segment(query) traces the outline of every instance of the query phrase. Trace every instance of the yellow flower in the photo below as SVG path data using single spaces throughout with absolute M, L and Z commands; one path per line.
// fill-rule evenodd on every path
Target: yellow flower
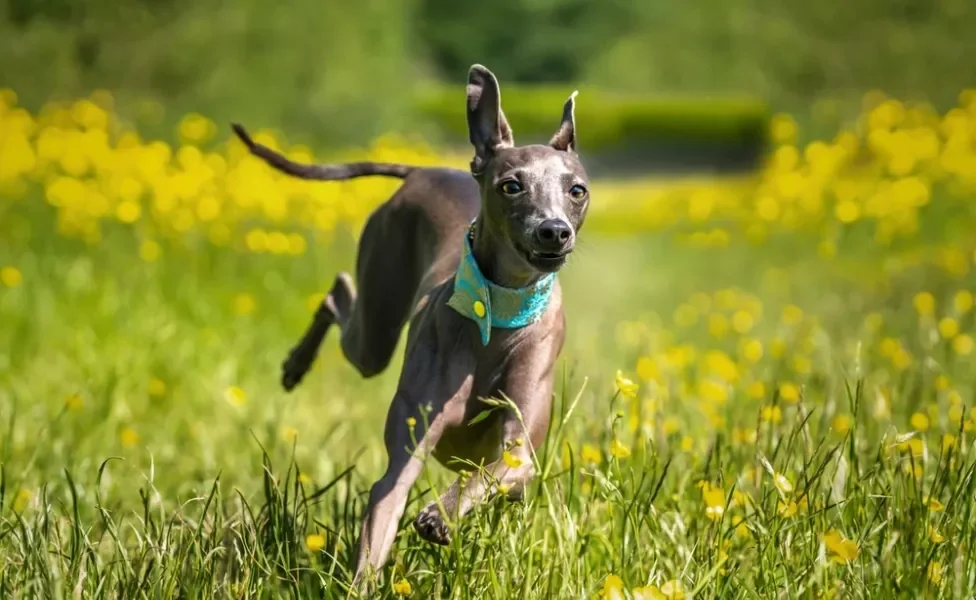
M 161 379 L 153 377 L 155 378 L 151 378 L 147 386 L 147 391 L 150 396 L 158 397 L 163 396 L 166 392 L 167 387 L 165 383 Z
M 804 316 L 803 310 L 799 307 L 790 303 L 782 309 L 781 320 L 785 325 L 796 325 L 800 323 Z
M 961 334 L 953 339 L 952 344 L 953 349 L 956 354 L 964 356 L 971 354 L 976 346 L 976 344 L 971 336 L 967 334 Z
M 899 348 L 892 358 L 892 362 L 895 367 L 900 370 L 904 370 L 912 365 L 913 358 L 910 352 L 909 352 L 903 348 Z
M 116 209 L 116 218 L 121 222 L 128 224 L 132 224 L 139 220 L 142 212 L 142 207 L 136 202 L 129 200 L 125 200 L 118 205 Z
M 751 428 L 743 428 L 735 427 L 732 431 L 732 436 L 733 444 L 752 444 L 756 442 L 757 436 L 756 430 Z
M 746 506 L 750 506 L 754 504 L 752 497 L 747 493 L 740 490 L 734 490 L 732 494 L 732 499 L 730 507 L 740 506 L 744 507 Z
M 233 308 L 234 308 L 234 313 L 241 316 L 253 313 L 256 307 L 256 303 L 253 297 L 250 294 L 242 293 L 235 296 Z
M 933 561 L 928 564 L 927 569 L 927 578 L 932 584 L 938 586 L 941 582 L 943 578 L 943 573 L 944 571 L 941 563 Z
M 516 468 L 522 465 L 523 463 L 522 459 L 507 450 L 503 452 L 503 461 L 508 467 L 512 468 Z
M 798 133 L 798 125 L 792 116 L 786 113 L 776 113 L 770 120 L 770 135 L 772 140 L 779 145 L 786 145 L 794 142 Z
M 774 476 L 774 486 L 783 494 L 788 494 L 793 491 L 794 488 L 793 485 L 788 478 L 784 475 L 780 473 L 776 473 Z
M 810 360 L 806 356 L 798 355 L 793 357 L 791 366 L 794 372 L 798 374 L 809 374 L 812 370 L 812 366 Z
M 180 120 L 178 127 L 178 132 L 181 140 L 187 143 L 197 144 L 208 141 L 216 131 L 216 125 L 206 117 L 197 113 L 189 113 Z
M 247 400 L 247 396 L 245 392 L 241 387 L 235 385 L 227 388 L 225 395 L 226 400 L 231 404 L 235 406 L 243 406 Z
M 844 414 L 837 414 L 832 421 L 832 427 L 833 431 L 841 435 L 847 434 L 851 426 L 851 416 Z
M 319 534 L 311 534 L 307 536 L 305 541 L 307 549 L 311 552 L 317 552 L 321 550 L 325 545 L 326 541 L 323 535 Z
M 713 486 L 707 481 L 702 484 L 702 496 L 706 509 L 706 516 L 713 520 L 719 520 L 725 512 L 726 506 L 726 500 L 724 492 L 720 487 Z
M 719 404 L 724 404 L 728 398 L 728 390 L 727 386 L 718 383 L 710 379 L 704 379 L 699 382 L 698 387 L 698 392 L 702 399 Z
M 709 316 L 708 323 L 708 330 L 711 335 L 716 338 L 722 338 L 727 334 L 729 327 L 728 319 L 720 313 L 714 313 Z
M 930 540 L 934 544 L 939 544 L 945 541 L 944 536 L 940 533 L 931 525 L 929 525 L 928 532 L 928 536 Z
M 28 504 L 32 498 L 32 493 L 28 490 L 24 489 L 20 489 L 15 496 L 13 503 L 13 511 L 18 514 L 22 513 L 26 509 Z
M 766 390 L 765 385 L 762 381 L 754 381 L 749 385 L 747 390 L 748 394 L 751 398 L 759 400 L 764 398 Z
M 627 398 L 636 398 L 639 386 L 635 382 L 623 376 L 622 371 L 618 370 L 615 376 L 615 382 L 617 389 L 621 395 Z
M 412 590 L 411 584 L 405 579 L 401 579 L 392 585 L 396 594 L 401 595 L 409 595 Z
M 580 457 L 583 462 L 599 465 L 602 460 L 602 454 L 600 450 L 597 446 L 590 444 L 583 444 L 580 453 Z
M 912 438 L 899 443 L 897 447 L 901 450 L 908 451 L 914 456 L 918 457 L 924 455 L 925 446 L 924 441 L 917 437 L 912 437 Z
M 757 363 L 763 357 L 763 346 L 760 340 L 755 339 L 751 339 L 743 345 L 742 352 L 744 358 L 751 363 Z
M 732 518 L 732 525 L 735 527 L 737 535 L 744 538 L 749 536 L 749 531 L 744 518 L 737 515 Z
M 249 250 L 256 253 L 260 253 L 266 251 L 268 247 L 268 243 L 269 235 L 262 229 L 258 228 L 250 231 L 245 235 L 245 244 Z
M 686 435 L 681 440 L 680 444 L 682 451 L 687 452 L 691 452 L 694 446 L 694 441 L 692 437 Z
M 602 597 L 607 599 L 618 600 L 623 600 L 624 598 L 623 590 L 624 586 L 622 579 L 619 576 L 611 574 L 606 577 L 602 590 Z
M 666 582 L 661 586 L 660 590 L 663 596 L 668 600 L 684 600 L 686 595 L 683 589 L 681 582 L 677 580 L 672 580 L 667 582 Z
M 658 366 L 653 359 L 647 356 L 639 358 L 636 365 L 636 372 L 638 377 L 646 381 L 656 379 L 659 375 L 659 370 Z
M 73 411 L 77 411 L 82 409 L 84 405 L 84 402 L 81 396 L 77 394 L 71 394 L 66 398 L 65 405 L 68 410 Z
M 782 418 L 782 413 L 781 408 L 777 405 L 767 405 L 762 407 L 761 412 L 761 417 L 763 421 L 775 424 L 779 423 Z
M 299 433 L 297 428 L 291 426 L 287 426 L 282 429 L 282 436 L 285 441 L 290 442 L 294 442 L 297 438 Z
M 971 310 L 974 304 L 974 297 L 972 293 L 967 290 L 959 290 L 954 296 L 953 304 L 956 312 L 961 315 L 966 313 Z
M 0 283 L 7 287 L 11 288 L 18 287 L 22 282 L 22 274 L 18 268 L 11 266 L 6 266 L 0 269 Z
M 800 396 L 799 388 L 794 383 L 784 383 L 779 386 L 780 396 L 784 402 L 788 402 L 792 403 L 798 401 Z
M 139 252 L 140 258 L 146 262 L 154 262 L 158 260 L 161 254 L 161 246 L 156 242 L 152 240 L 146 240 L 141 243 Z
M 955 450 L 956 446 L 956 435 L 945 433 L 947 434 L 943 434 L 941 441 L 941 450 L 943 454 L 947 453 L 951 450 Z
M 935 303 L 934 296 L 928 292 L 920 292 L 914 297 L 913 304 L 920 316 L 929 316 L 934 313 Z
M 412 417 L 408 417 L 405 422 L 408 427 L 412 429 L 416 426 L 417 421 L 416 418 Z
M 308 485 L 312 483 L 312 478 L 308 475 L 305 473 L 300 473 L 299 476 L 299 482 L 304 485 Z
M 957 321 L 950 317 L 945 317 L 940 320 L 938 324 L 939 334 L 945 339 L 953 339 L 959 332 L 959 325 Z
M 705 367 L 709 373 L 717 376 L 726 382 L 732 383 L 737 382 L 740 376 L 739 368 L 735 361 L 730 358 L 726 353 L 718 350 L 713 350 L 706 353 L 704 360 Z
M 905 473 L 911 475 L 916 479 L 921 479 L 924 474 L 924 468 L 921 463 L 917 463 L 913 464 L 907 462 L 903 464 L 903 469 Z
M 874 312 L 866 316 L 864 321 L 866 326 L 870 331 L 874 332 L 878 331 L 882 327 L 884 322 L 884 317 L 880 313 Z
M 928 416 L 919 412 L 915 412 L 910 419 L 910 425 L 916 430 L 920 432 L 924 432 L 928 430 L 930 424 Z
M 882 356 L 890 358 L 896 354 L 901 347 L 899 341 L 890 337 L 885 337 L 879 344 L 879 351 Z
M 832 529 L 822 535 L 822 539 L 830 554 L 830 559 L 837 563 L 842 564 L 855 559 L 859 552 L 859 546 L 853 541 L 845 538 L 837 531 Z
M 631 449 L 617 439 L 615 439 L 611 442 L 609 451 L 611 455 L 619 459 L 626 458 L 631 455 Z
M 943 510 L 944 506 L 938 499 L 925 496 L 923 499 L 923 503 L 928 507 L 930 511 L 935 512 L 939 512 Z
M 936 390 L 941 391 L 948 389 L 951 383 L 948 377 L 944 375 L 940 374 L 935 379 L 934 385 Z
M 139 441 L 139 436 L 137 432 L 131 428 L 127 427 L 121 430 L 120 435 L 120 440 L 123 446 L 130 447 L 136 445 Z
M 859 206 L 855 202 L 848 200 L 844 200 L 837 203 L 835 207 L 835 214 L 838 220 L 843 223 L 851 223 L 857 220 L 861 213 Z
M 732 327 L 738 334 L 746 334 L 754 327 L 754 320 L 751 314 L 744 310 L 739 310 L 733 314 L 732 321 Z
M 666 598 L 656 586 L 646 586 L 635 588 L 631 591 L 632 598 L 635 600 L 666 600 Z
M 797 514 L 798 510 L 798 504 L 793 500 L 780 500 L 778 503 L 778 515 L 784 518 L 790 518 Z

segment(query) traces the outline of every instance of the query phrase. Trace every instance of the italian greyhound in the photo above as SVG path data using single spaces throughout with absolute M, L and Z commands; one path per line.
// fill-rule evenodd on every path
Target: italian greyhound
M 284 173 L 311 180 L 339 180 L 372 175 L 400 178 L 403 185 L 368 217 L 359 241 L 354 277 L 340 271 L 305 333 L 283 364 L 282 385 L 290 392 L 309 369 L 329 328 L 339 326 L 344 357 L 367 379 L 388 367 L 404 327 L 409 322 L 403 365 L 386 419 L 384 437 L 389 462 L 384 475 L 372 485 L 362 526 L 354 586 L 381 569 L 388 559 L 410 491 L 429 455 L 460 475 L 447 491 L 421 511 L 413 523 L 421 538 L 436 544 L 449 544 L 454 523 L 478 504 L 500 493 L 517 500 L 534 474 L 532 455 L 543 444 L 549 424 L 555 363 L 564 343 L 565 322 L 560 287 L 555 276 L 572 252 L 589 206 L 588 176 L 577 155 L 574 110 L 576 91 L 563 105 L 561 121 L 548 144 L 516 146 L 502 108 L 498 80 L 488 69 L 475 63 L 469 70 L 466 92 L 469 139 L 475 150 L 469 171 L 367 162 L 330 165 L 301 165 L 252 140 L 243 126 L 232 124 L 235 132 L 253 154 Z M 507 406 L 476 419 L 487 407 L 482 398 L 509 398 Z M 463 470 L 472 464 L 483 466 L 475 475 Z

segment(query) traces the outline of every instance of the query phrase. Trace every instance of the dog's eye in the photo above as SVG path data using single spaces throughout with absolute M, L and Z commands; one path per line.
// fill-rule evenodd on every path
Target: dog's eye
M 578 184 L 571 187 L 569 191 L 570 195 L 575 199 L 582 199 L 587 193 L 587 189 L 583 186 Z
M 500 187 L 502 192 L 508 195 L 514 195 L 520 193 L 523 189 L 520 183 L 514 180 L 510 180 L 503 183 Z

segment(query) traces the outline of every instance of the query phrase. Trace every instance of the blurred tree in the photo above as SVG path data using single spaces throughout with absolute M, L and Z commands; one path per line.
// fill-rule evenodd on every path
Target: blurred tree
M 417 16 L 419 34 L 441 77 L 459 78 L 472 63 L 483 63 L 505 79 L 514 82 L 545 82 L 578 80 L 584 72 L 586 62 L 593 54 L 604 50 L 612 44 L 614 36 L 624 27 L 631 12 L 625 1 L 598 2 L 593 0 L 493 0 L 489 2 L 458 2 L 454 0 L 421 0 Z

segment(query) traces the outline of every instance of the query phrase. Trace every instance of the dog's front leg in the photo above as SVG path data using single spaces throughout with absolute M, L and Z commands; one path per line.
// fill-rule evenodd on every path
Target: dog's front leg
M 452 371 L 448 377 L 423 347 L 419 347 L 407 358 L 397 392 L 388 412 L 385 430 L 385 443 L 389 459 L 387 471 L 371 488 L 361 532 L 358 559 L 353 585 L 361 588 L 368 570 L 370 575 L 381 569 L 388 559 L 407 500 L 409 491 L 422 471 L 424 462 L 433 450 L 444 431 L 444 407 L 458 397 L 470 393 L 471 377 L 464 371 Z M 427 414 L 421 408 L 425 406 L 429 407 Z
M 458 479 L 437 501 L 432 502 L 420 512 L 413 523 L 421 537 L 430 542 L 443 545 L 450 543 L 451 538 L 448 520 L 456 522 L 476 506 L 497 493 L 504 494 L 512 499 L 521 497 L 525 487 L 535 475 L 535 468 L 532 458 L 533 442 L 542 443 L 539 434 L 531 435 L 532 429 L 523 426 L 523 420 L 527 425 L 532 422 L 544 432 L 547 425 L 549 401 L 544 399 L 536 407 L 544 409 L 546 417 L 544 423 L 519 418 L 513 414 L 506 415 L 502 427 L 502 444 L 499 450 L 499 459 L 487 465 L 480 471 Z
M 381 478 L 371 487 L 360 536 L 359 552 L 354 584 L 360 585 L 370 569 L 370 577 L 382 568 L 389 556 L 408 497 L 409 492 L 422 470 L 425 457 L 437 442 L 442 428 L 436 420 L 424 431 L 423 425 L 418 422 L 414 427 L 417 444 L 413 444 L 407 422 L 409 415 L 413 414 L 412 404 L 399 392 L 394 399 L 388 415 L 386 429 L 386 442 L 389 459 L 387 470 Z

